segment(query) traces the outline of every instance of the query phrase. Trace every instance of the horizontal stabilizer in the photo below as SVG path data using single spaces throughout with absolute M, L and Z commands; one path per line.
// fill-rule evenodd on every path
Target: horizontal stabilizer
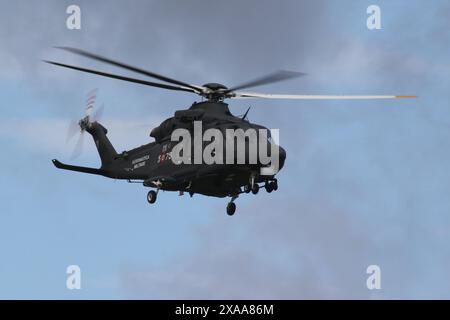
M 52 161 L 56 168 L 67 170 L 80 172 L 92 174 L 101 175 L 106 175 L 106 174 L 105 170 L 93 168 L 84 167 L 71 165 L 64 164 L 59 161 L 55 159 L 52 160 Z

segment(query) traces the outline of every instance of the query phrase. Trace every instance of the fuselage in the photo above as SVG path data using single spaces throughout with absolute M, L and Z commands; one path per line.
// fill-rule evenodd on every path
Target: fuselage
M 209 129 L 215 129 L 217 133 L 221 132 L 225 138 L 228 129 L 241 130 L 245 132 L 264 130 L 269 130 L 261 125 L 253 124 L 246 120 L 232 115 L 229 110 L 227 104 L 220 102 L 204 102 L 193 104 L 189 109 L 177 111 L 174 116 L 165 120 L 157 127 L 152 130 L 151 135 L 156 141 L 116 155 L 111 163 L 101 167 L 116 179 L 143 180 L 145 185 L 154 186 L 159 183 L 157 187 L 163 190 L 182 191 L 220 197 L 229 196 L 248 183 L 251 176 L 258 182 L 262 182 L 272 178 L 276 174 L 261 175 L 261 168 L 268 166 L 257 156 L 256 161 L 250 161 L 250 155 L 256 142 L 259 146 L 267 145 L 268 151 L 274 143 L 270 138 L 270 132 L 263 142 L 259 136 L 256 141 L 246 138 L 244 142 L 244 163 L 238 156 L 238 148 L 234 149 L 233 155 L 226 158 L 227 144 L 223 143 L 223 161 L 217 161 L 213 163 L 207 163 L 202 159 L 194 159 L 195 153 L 194 147 L 200 143 L 203 151 L 212 142 L 203 140 L 191 141 L 191 161 L 187 163 L 175 163 L 172 152 L 179 141 L 173 141 L 172 133 L 177 129 L 183 129 L 191 133 L 194 137 L 194 126 L 201 126 L 201 134 L 205 133 Z M 286 155 L 285 151 L 279 146 L 278 170 L 283 167 Z M 235 162 L 227 163 L 232 157 Z

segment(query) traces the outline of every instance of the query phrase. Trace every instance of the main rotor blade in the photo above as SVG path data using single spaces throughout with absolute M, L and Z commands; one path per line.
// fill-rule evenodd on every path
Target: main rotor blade
M 279 94 L 251 93 L 240 92 L 235 92 L 231 98 L 254 98 L 277 99 L 282 99 L 305 100 L 356 100 L 379 99 L 389 99 L 412 98 L 416 98 L 416 96 L 394 95 L 301 95 Z
M 271 83 L 278 82 L 294 78 L 306 75 L 305 73 L 290 71 L 281 70 L 259 78 L 225 90 L 225 93 L 228 93 L 234 91 L 248 88 L 262 85 Z
M 80 49 L 68 47 L 55 47 L 62 50 L 63 50 L 86 57 L 109 64 L 129 70 L 138 73 L 166 82 L 184 87 L 190 88 L 196 92 L 200 92 L 202 91 L 201 87 L 192 85 L 178 80 L 172 79 L 168 77 L 149 71 L 142 69 L 126 64 L 104 57 L 85 51 Z
M 161 88 L 170 90 L 181 91 L 191 92 L 196 93 L 193 89 L 174 86 L 142 80 L 123 76 L 94 70 L 75 66 L 69 65 L 47 60 L 43 60 L 44 62 L 58 66 L 72 69 L 80 71 L 94 74 L 115 79 L 136 83 L 149 86 Z

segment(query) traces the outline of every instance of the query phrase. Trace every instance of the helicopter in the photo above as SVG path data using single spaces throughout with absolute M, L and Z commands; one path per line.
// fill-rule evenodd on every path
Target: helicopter
M 239 117 L 231 113 L 225 99 L 250 99 L 254 98 L 271 99 L 327 100 L 332 99 L 391 99 L 412 98 L 416 96 L 386 95 L 310 95 L 272 94 L 241 91 L 245 89 L 304 76 L 305 73 L 289 71 L 278 71 L 245 83 L 230 87 L 217 83 L 209 83 L 202 85 L 195 85 L 181 81 L 79 49 L 70 47 L 55 47 L 65 51 L 158 80 L 159 82 L 149 81 L 48 60 L 42 60 L 52 65 L 115 79 L 168 90 L 192 93 L 202 96 L 202 101 L 193 103 L 189 108 L 176 111 L 173 116 L 165 120 L 158 126 L 152 129 L 150 135 L 155 141 L 118 154 L 107 136 L 107 130 L 98 120 L 101 109 L 92 114 L 93 106 L 93 97 L 89 97 L 85 116 L 75 124 L 81 133 L 87 132 L 93 137 L 101 162 L 100 169 L 66 164 L 54 159 L 52 161 L 55 167 L 61 169 L 125 180 L 131 183 L 141 183 L 146 187 L 153 188 L 147 194 L 147 201 L 151 204 L 155 203 L 160 190 L 167 191 L 175 191 L 182 195 L 186 192 L 191 196 L 198 194 L 220 198 L 231 197 L 226 207 L 227 214 L 231 216 L 236 212 L 235 200 L 243 193 L 257 194 L 262 186 L 269 193 L 278 190 L 278 182 L 276 175 L 284 166 L 287 152 L 271 138 L 269 129 L 261 125 L 252 123 L 247 119 L 248 109 L 244 115 Z M 265 136 L 249 139 L 245 135 L 243 146 L 244 161 L 226 162 L 220 161 L 209 163 L 202 161 L 194 163 L 181 163 L 173 161 L 175 148 L 179 145 L 179 141 L 173 141 L 172 136 L 176 130 L 192 133 L 197 123 L 202 125 L 201 132 L 212 129 L 220 133 L 229 130 L 234 130 L 266 132 Z M 248 161 L 250 157 L 249 150 L 262 149 L 263 145 L 270 150 L 277 163 L 275 170 L 263 170 L 272 168 L 257 155 L 255 161 Z M 195 153 L 195 141 L 182 150 L 190 158 L 191 152 Z M 222 157 L 225 146 L 221 145 L 210 151 L 212 155 L 218 151 Z M 231 158 L 235 160 L 239 157 L 238 150 L 233 150 Z M 200 146 L 205 149 L 205 140 L 200 140 Z

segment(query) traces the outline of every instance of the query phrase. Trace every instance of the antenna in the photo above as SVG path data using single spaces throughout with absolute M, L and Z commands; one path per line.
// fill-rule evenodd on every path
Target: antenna
M 250 110 L 251 106 L 249 106 L 247 110 L 244 115 L 243 115 L 241 119 L 244 120 L 245 120 Z

